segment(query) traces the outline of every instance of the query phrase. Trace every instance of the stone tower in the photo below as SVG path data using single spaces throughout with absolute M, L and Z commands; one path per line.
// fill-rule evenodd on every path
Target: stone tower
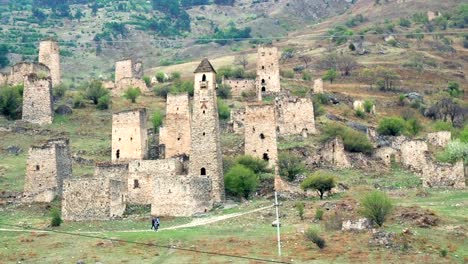
M 191 128 L 191 148 L 189 174 L 193 177 L 197 176 L 211 178 L 213 187 L 212 196 L 214 202 L 223 202 L 225 197 L 224 192 L 224 179 L 222 167 L 222 155 L 220 141 L 219 121 L 218 116 L 216 90 L 216 72 L 210 62 L 205 58 L 195 71 L 194 84 L 194 94 L 192 115 Z
M 116 62 L 115 67 L 115 82 L 116 84 L 121 80 L 125 78 L 138 78 L 136 79 L 142 78 L 143 72 L 143 66 L 142 62 L 139 61 L 135 62 L 131 59 L 123 59 L 125 60 L 118 61 Z
M 44 40 L 40 42 L 39 49 L 39 62 L 47 66 L 50 70 L 51 75 L 52 79 L 52 85 L 55 87 L 61 83 L 61 72 L 59 48 L 58 42 L 54 40 L 50 39 L 48 40 Z
M 165 157 L 169 158 L 185 154 L 185 155 L 189 156 L 190 152 L 191 136 L 191 131 L 190 124 L 191 120 L 188 94 L 173 95 L 167 94 L 166 115 L 164 127 L 161 126 L 159 136 L 160 138 L 159 143 L 165 145 Z
M 42 78 L 35 74 L 29 74 L 24 77 L 23 107 L 22 110 L 22 120 L 24 121 L 41 125 L 44 124 L 51 124 L 53 120 L 54 112 L 53 113 L 52 90 L 52 81 L 50 77 L 46 77 Z
M 262 47 L 264 46 L 258 48 L 257 63 L 257 72 L 256 87 L 258 100 L 261 101 L 262 99 L 262 94 L 269 93 L 277 93 L 281 91 L 280 84 L 279 57 L 278 51 L 276 47 Z
M 146 122 L 147 120 L 146 109 L 138 109 L 128 110 L 113 114 L 112 123 L 112 161 L 115 162 L 144 159 L 147 155 L 148 144 L 147 143 L 147 131 Z
M 245 123 L 245 154 L 268 161 L 271 168 L 276 168 L 278 158 L 277 147 L 277 141 L 276 120 L 275 109 L 273 105 L 252 104 L 246 106 Z

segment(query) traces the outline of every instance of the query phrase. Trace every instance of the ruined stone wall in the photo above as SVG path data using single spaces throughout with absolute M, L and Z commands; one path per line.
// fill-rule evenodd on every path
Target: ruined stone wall
M 60 54 L 58 42 L 51 40 L 40 41 L 39 50 L 39 54 L 38 58 L 39 62 L 45 65 L 50 69 L 50 73 L 52 80 L 52 85 L 55 86 L 59 85 L 61 82 L 61 75 Z
M 154 196 L 156 194 L 153 189 L 154 183 L 154 179 L 163 176 L 167 175 L 167 177 L 175 177 L 178 175 L 184 174 L 184 166 L 178 159 L 167 159 L 163 160 L 143 160 L 133 161 L 129 163 L 129 174 L 127 183 L 128 193 L 128 204 L 151 204 Z
M 427 159 L 426 154 L 428 150 L 427 143 L 421 140 L 409 140 L 402 143 L 400 148 L 401 154 L 401 161 L 403 165 L 416 171 L 421 172 L 427 165 Z
M 461 189 L 465 188 L 466 186 L 463 161 L 459 161 L 455 164 L 446 164 L 428 163 L 423 169 L 422 177 L 423 183 L 423 187 L 430 187 L 432 188 L 437 187 Z
M 439 12 L 429 11 L 427 13 L 428 21 L 431 21 L 435 19 L 439 16 L 440 16 Z
M 189 102 L 189 98 L 188 94 L 172 95 L 167 95 L 166 114 L 164 126 L 160 128 L 159 137 L 159 143 L 165 145 L 165 157 L 168 158 L 185 154 L 186 155 L 190 155 L 191 135 L 191 127 L 190 125 L 191 119 Z
M 26 172 L 24 188 L 24 202 L 50 202 L 58 195 L 62 195 L 62 188 L 64 179 L 70 178 L 72 175 L 72 163 L 68 139 L 55 139 L 49 141 L 45 144 L 40 146 L 33 146 L 29 149 L 26 167 Z
M 316 94 L 322 94 L 324 92 L 323 87 L 323 81 L 320 77 L 319 79 L 314 80 L 313 93 Z
M 23 106 L 22 111 L 22 120 L 24 121 L 41 125 L 44 124 L 51 124 L 53 120 L 54 113 L 53 109 L 52 92 L 52 80 L 48 77 L 43 79 L 34 74 L 30 74 L 24 78 Z
M 275 106 L 277 122 L 277 131 L 279 135 L 302 135 L 306 138 L 308 134 L 316 134 L 313 104 L 310 98 L 300 98 L 286 94 L 283 94 L 275 98 Z
M 224 201 L 224 178 L 222 168 L 222 154 L 220 140 L 220 132 L 218 112 L 217 108 L 216 89 L 216 72 L 207 70 L 195 73 L 194 85 L 195 83 L 191 126 L 191 143 L 190 166 L 189 174 L 194 177 L 209 177 L 212 181 L 212 194 L 214 202 L 220 202 Z M 200 66 L 204 63 L 210 63 L 205 60 Z
M 127 59 L 116 62 L 115 67 L 115 83 L 117 83 L 121 80 L 125 78 L 134 78 L 138 79 L 142 78 L 143 74 L 143 66 L 142 62 L 139 61 L 135 62 L 131 59 Z
M 112 96 L 122 96 L 127 89 L 131 87 L 135 88 L 139 88 L 142 94 L 147 94 L 151 92 L 146 85 L 145 81 L 141 79 L 135 78 L 129 78 L 125 77 L 116 82 L 115 87 L 111 91 Z
M 147 128 L 146 124 L 147 120 L 146 113 L 146 109 L 134 109 L 113 114 L 112 123 L 112 161 L 124 161 L 144 159 L 147 155 L 148 146 L 147 139 Z
M 6 85 L 8 81 L 8 75 L 0 72 L 0 86 Z
M 322 150 L 322 159 L 328 163 L 332 164 L 339 168 L 347 168 L 351 167 L 351 164 L 345 152 L 344 147 L 343 140 L 339 137 L 336 138 L 331 140 L 326 143 L 325 144 Z
M 353 109 L 356 111 L 360 111 L 365 112 L 365 110 L 364 103 L 366 102 L 359 100 L 357 100 L 353 102 Z M 375 105 L 373 105 L 370 113 L 375 115 L 376 113 L 376 109 Z
M 391 166 L 393 161 L 399 163 L 400 161 L 400 153 L 396 150 L 390 147 L 382 147 L 380 148 L 375 149 L 374 153 L 374 157 L 375 157 L 380 160 L 387 166 Z
M 240 108 L 242 109 L 231 110 L 230 117 L 230 122 L 232 126 L 233 133 L 240 134 L 244 134 L 245 114 L 246 113 L 245 108 Z
M 258 99 L 261 100 L 262 96 L 262 93 L 276 93 L 281 91 L 280 82 L 279 59 L 279 53 L 276 47 L 259 47 L 258 51 L 257 60 L 257 72 L 256 87 Z
M 449 131 L 439 131 L 441 132 L 430 133 L 427 135 L 427 139 L 428 143 L 435 146 L 444 147 L 451 141 L 451 132 Z
M 274 107 L 270 105 L 251 104 L 246 106 L 245 123 L 245 154 L 265 160 L 269 162 L 270 167 L 275 168 L 278 160 L 277 143 L 276 116 Z
M 129 164 L 127 163 L 116 163 L 104 162 L 102 163 L 97 163 L 94 168 L 94 177 L 99 178 L 104 178 L 113 179 L 121 181 L 127 182 L 128 178 Z
M 154 181 L 154 194 L 151 209 L 151 214 L 154 216 L 169 216 L 186 217 L 191 216 L 197 213 L 203 213 L 209 211 L 213 206 L 211 190 L 212 190 L 211 179 L 204 177 L 193 177 L 185 175 L 179 175 L 175 176 L 167 174 L 159 174 Z
M 223 79 L 223 85 L 228 85 L 231 89 L 231 91 L 232 97 L 237 98 L 242 97 L 243 93 L 247 95 L 256 92 L 255 85 L 256 87 L 256 82 L 255 80 L 245 79 L 232 79 L 234 80 L 227 79 Z
M 124 190 L 126 183 L 121 181 L 112 180 L 103 178 L 84 178 L 80 179 L 69 179 L 64 182 L 64 193 L 62 203 L 62 218 L 67 221 L 79 221 L 102 220 L 108 220 L 114 217 L 118 217 L 122 216 L 125 209 L 125 199 Z
M 41 78 L 42 79 L 43 78 L 50 77 L 50 69 L 45 65 L 41 63 L 32 63 L 22 62 L 12 66 L 11 71 L 8 77 L 8 84 L 11 85 L 20 85 L 24 83 L 25 77 L 31 74 L 35 74 Z

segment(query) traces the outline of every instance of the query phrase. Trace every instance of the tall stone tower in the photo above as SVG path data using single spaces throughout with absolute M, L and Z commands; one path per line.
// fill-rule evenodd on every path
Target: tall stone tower
M 46 77 L 42 78 L 33 73 L 25 76 L 24 79 L 23 105 L 22 112 L 22 120 L 24 121 L 41 125 L 44 124 L 51 124 L 53 120 L 54 112 L 53 113 L 52 90 L 52 81 L 50 77 Z
M 190 176 L 209 177 L 212 181 L 212 196 L 214 202 L 223 202 L 225 197 L 224 192 L 224 179 L 222 167 L 222 154 L 220 142 L 219 120 L 218 116 L 216 90 L 216 72 L 210 62 L 205 58 L 195 71 L 194 84 L 194 94 L 191 127 L 191 148 L 189 172 Z
M 60 56 L 59 51 L 60 53 L 58 42 L 54 41 L 56 40 L 49 39 L 40 42 L 39 49 L 39 63 L 42 63 L 47 66 L 50 70 L 51 75 L 52 79 L 52 85 L 55 87 L 61 83 L 61 75 Z
M 112 121 L 112 161 L 114 162 L 144 159 L 147 155 L 148 150 L 146 121 L 147 121 L 146 109 L 140 108 L 142 109 L 137 109 L 124 111 L 113 114 Z
M 269 93 L 277 93 L 281 91 L 280 84 L 279 57 L 278 51 L 276 47 L 262 47 L 264 46 L 258 48 L 257 63 L 257 72 L 256 87 L 258 100 L 261 101 L 262 99 L 262 94 Z
M 115 83 L 117 83 L 121 80 L 125 78 L 142 78 L 143 72 L 143 65 L 141 61 L 137 61 L 135 62 L 131 59 L 123 59 L 125 60 L 118 61 L 116 62 L 115 67 Z

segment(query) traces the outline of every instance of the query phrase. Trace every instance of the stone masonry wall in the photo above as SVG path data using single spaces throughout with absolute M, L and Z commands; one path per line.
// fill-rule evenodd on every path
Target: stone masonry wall
M 168 158 L 185 154 L 186 156 L 190 155 L 191 135 L 191 127 L 190 125 L 191 119 L 189 102 L 189 98 L 188 94 L 172 95 L 167 95 L 166 114 L 164 126 L 160 128 L 159 137 L 159 143 L 165 145 L 165 157 Z
M 53 120 L 54 113 L 53 109 L 52 92 L 52 80 L 48 77 L 43 79 L 39 78 L 36 74 L 30 74 L 25 77 L 24 82 L 23 102 L 22 119 L 24 121 L 41 125 L 44 124 L 51 124 Z
M 126 184 L 124 182 L 102 178 L 84 178 L 80 179 L 69 179 L 64 182 L 64 196 L 62 202 L 62 218 L 66 221 L 79 221 L 102 220 L 109 220 L 114 217 L 121 217 L 125 209 L 125 200 L 124 189 Z
M 265 160 L 269 162 L 270 167 L 275 168 L 278 160 L 277 143 L 276 121 L 275 108 L 271 105 L 250 104 L 246 106 L 245 125 L 245 154 Z
M 230 124 L 231 122 L 233 132 L 237 134 L 244 134 L 245 112 L 245 108 L 240 108 L 242 109 L 231 110 L 230 117 Z
M 115 87 L 111 90 L 112 96 L 122 96 L 127 89 L 131 87 L 135 88 L 139 88 L 142 94 L 147 94 L 151 92 L 146 85 L 145 81 L 141 79 L 135 78 L 129 78 L 125 77 L 116 82 Z
M 97 163 L 94 168 L 94 177 L 99 178 L 104 178 L 113 179 L 121 181 L 127 182 L 128 179 L 129 165 L 128 163 L 116 163 L 104 162 L 102 163 Z
M 323 81 L 320 77 L 319 79 L 314 80 L 313 93 L 316 94 L 322 94 L 324 92 L 323 85 Z
M 255 80 L 245 79 L 234 79 L 232 80 L 223 78 L 223 85 L 228 85 L 231 89 L 231 91 L 232 97 L 237 98 L 242 97 L 243 94 L 249 94 L 257 92 L 255 88 L 256 82 Z
M 427 139 L 428 143 L 435 146 L 444 147 L 451 141 L 451 132 L 449 131 L 439 131 L 441 132 L 430 133 L 427 135 Z
M 424 166 L 422 175 L 423 183 L 423 187 L 441 187 L 446 188 L 448 187 L 458 189 L 462 189 L 466 187 L 463 161 L 459 161 L 455 164 L 445 164 L 429 163 L 425 168 Z
M 58 42 L 51 40 L 45 40 L 40 42 L 39 47 L 39 54 L 38 58 L 39 62 L 47 66 L 50 70 L 52 81 L 52 85 L 55 87 L 61 83 L 61 73 L 60 56 L 60 52 Z
M 132 59 L 123 59 L 125 60 L 118 61 L 116 62 L 115 67 L 115 83 L 117 83 L 121 80 L 125 78 L 138 78 L 136 79 L 142 78 L 143 72 L 143 67 L 142 63 L 138 61 L 134 63 Z
M 24 83 L 25 77 L 33 73 L 42 78 L 50 77 L 50 69 L 45 65 L 41 63 L 32 63 L 22 62 L 12 66 L 10 73 L 8 77 L 8 84 L 11 85 L 20 85 Z
M 120 161 L 118 162 L 124 161 L 144 159 L 147 155 L 148 146 L 147 133 L 147 129 L 146 125 L 147 121 L 146 113 L 146 109 L 134 109 L 113 114 L 112 123 L 112 162 Z
M 280 82 L 279 59 L 279 53 L 276 47 L 259 47 L 258 51 L 257 60 L 257 72 L 256 87 L 258 99 L 260 101 L 262 97 L 262 93 L 276 93 L 281 91 Z
M 283 94 L 275 98 L 275 103 L 277 123 L 277 132 L 281 135 L 302 135 L 306 137 L 309 134 L 316 134 L 313 104 L 310 98 L 300 98 L 286 94 Z
M 402 143 L 400 148 L 401 152 L 401 161 L 403 165 L 419 172 L 422 172 L 427 165 L 427 161 L 426 152 L 428 151 L 428 147 L 426 142 L 419 140 L 409 140 Z
M 351 164 L 345 152 L 344 147 L 343 141 L 341 138 L 337 137 L 337 138 L 331 140 L 326 143 L 325 144 L 322 150 L 322 156 L 323 160 L 339 168 L 347 168 L 351 167 Z

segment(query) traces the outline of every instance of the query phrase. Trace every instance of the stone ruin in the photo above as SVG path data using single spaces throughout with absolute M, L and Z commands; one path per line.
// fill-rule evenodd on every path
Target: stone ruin
M 32 75 L 30 74 L 35 74 L 41 78 L 45 78 L 50 76 L 50 69 L 45 65 L 41 63 L 20 62 L 11 67 L 10 73 L 3 77 L 5 84 L 14 86 L 16 85 L 20 85 L 24 83 L 25 76 Z
M 353 109 L 356 111 L 360 111 L 365 112 L 365 110 L 364 103 L 366 102 L 359 100 L 357 100 L 353 102 Z M 373 105 L 370 113 L 374 115 L 376 114 L 376 109 L 375 105 Z
M 339 168 L 350 168 L 351 164 L 348 157 L 347 156 L 345 151 L 344 148 L 343 140 L 339 137 L 337 137 L 325 143 L 323 150 L 322 148 L 321 156 L 323 160 L 324 161 Z
M 52 81 L 52 85 L 55 87 L 61 83 L 61 73 L 60 56 L 60 52 L 58 42 L 49 38 L 48 40 L 44 40 L 40 42 L 39 47 L 39 54 L 38 58 L 39 62 L 45 65 L 49 68 Z
M 121 96 L 124 92 L 124 91 L 130 87 L 139 88 L 143 94 L 147 94 L 151 92 L 148 88 L 144 80 L 142 79 L 143 75 L 143 65 L 141 61 L 137 61 L 135 62 L 131 59 L 124 59 L 116 62 L 115 67 L 115 80 L 113 84 L 109 82 L 106 83 L 106 88 L 110 89 L 112 96 Z
M 230 120 L 229 125 L 232 132 L 232 133 L 239 134 L 244 134 L 245 113 L 245 108 L 241 108 L 239 109 L 232 109 L 230 113 Z
M 275 99 L 275 109 L 277 124 L 277 131 L 279 135 L 301 135 L 306 138 L 308 134 L 316 134 L 314 110 L 311 98 L 301 98 L 284 93 L 279 95 Z
M 147 129 L 146 125 L 147 121 L 147 116 L 146 109 L 134 109 L 120 112 L 113 114 L 112 121 L 112 161 L 116 162 L 134 160 L 145 159 L 147 156 L 148 148 Z
M 72 163 L 69 140 L 67 139 L 53 139 L 42 145 L 33 146 L 29 149 L 27 161 L 23 198 L 24 202 L 50 202 L 57 196 L 62 196 L 62 188 L 64 179 L 70 178 L 72 174 Z
M 223 75 L 222 84 L 230 87 L 231 89 L 231 94 L 233 98 L 239 98 L 256 92 L 256 81 L 252 79 L 225 79 Z
M 276 168 L 278 159 L 277 142 L 276 115 L 274 106 L 270 105 L 256 104 L 250 104 L 246 106 L 245 123 L 245 154 L 262 159 L 268 162 L 271 168 Z
M 50 77 L 41 78 L 35 74 L 30 74 L 24 77 L 23 105 L 22 110 L 22 120 L 24 121 L 41 125 L 46 124 L 50 124 L 53 122 L 54 112 L 53 108 L 52 91 L 52 81 Z
M 435 19 L 440 16 L 442 15 L 437 11 L 433 12 L 435 11 L 428 11 L 427 14 L 428 21 L 431 21 Z
M 79 179 L 68 179 L 64 181 L 64 187 L 62 205 L 62 218 L 66 221 L 80 221 L 103 220 L 110 220 L 110 219 L 122 216 L 126 208 L 126 195 L 125 197 L 126 182 L 107 178 L 81 178 Z
M 314 80 L 313 93 L 316 94 L 323 94 L 324 91 L 323 86 L 323 81 L 320 77 L 319 79 Z
M 173 95 L 169 94 L 167 95 L 166 112 L 164 126 L 159 129 L 159 143 L 165 146 L 165 157 L 168 158 L 184 155 L 190 155 L 191 135 L 191 120 L 189 98 L 188 94 Z
M 279 59 L 279 53 L 276 47 L 265 47 L 263 46 L 258 48 L 257 63 L 257 72 L 256 83 L 257 97 L 258 101 L 262 101 L 263 95 L 268 94 L 277 93 L 281 91 L 280 82 Z
M 440 147 L 444 147 L 448 145 L 448 144 L 451 140 L 451 132 L 449 131 L 438 131 L 440 132 L 429 133 L 427 136 L 427 142 L 432 145 Z

